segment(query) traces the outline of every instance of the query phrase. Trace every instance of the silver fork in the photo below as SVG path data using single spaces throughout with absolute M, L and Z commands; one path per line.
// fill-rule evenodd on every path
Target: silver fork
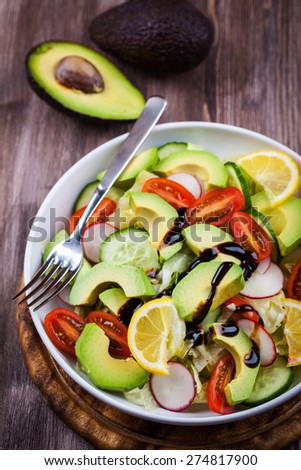
M 55 246 L 51 251 L 45 261 L 28 284 L 22 288 L 12 300 L 14 300 L 29 289 L 33 288 L 21 301 L 20 303 L 24 302 L 36 295 L 38 295 L 26 306 L 29 307 L 35 306 L 34 311 L 40 308 L 60 293 L 72 280 L 78 272 L 81 266 L 83 258 L 83 251 L 81 243 L 81 236 L 86 223 L 89 218 L 136 153 L 159 119 L 163 112 L 167 104 L 166 100 L 161 97 L 154 96 L 148 99 L 144 108 L 140 116 L 133 126 L 128 136 L 121 146 L 118 152 L 109 166 L 103 178 L 94 193 L 86 209 L 80 219 L 74 231 L 69 238 Z

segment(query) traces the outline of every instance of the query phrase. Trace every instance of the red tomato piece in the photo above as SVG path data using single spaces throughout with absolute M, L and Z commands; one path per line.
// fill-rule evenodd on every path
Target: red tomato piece
M 227 403 L 224 390 L 227 384 L 230 383 L 234 376 L 235 372 L 235 363 L 231 353 L 227 353 L 221 357 L 216 365 L 214 370 L 209 380 L 207 391 L 207 396 L 209 409 L 214 412 L 222 414 L 229 414 L 235 411 L 235 407 L 231 406 Z
M 117 206 L 115 202 L 108 198 L 104 198 L 88 220 L 87 225 L 93 223 L 98 222 L 102 222 L 106 221 L 108 216 L 113 212 L 114 212 Z M 84 206 L 72 215 L 69 220 L 69 233 L 71 234 L 74 230 L 78 223 L 80 218 L 83 214 L 87 206 Z
M 63 308 L 56 308 L 47 314 L 44 320 L 44 326 L 47 334 L 55 346 L 67 353 L 75 355 L 75 345 L 85 325 L 85 321 L 82 317 L 70 310 Z
M 130 357 L 131 353 L 128 346 L 127 337 L 127 327 L 116 317 L 112 314 L 106 312 L 98 311 L 94 311 L 89 313 L 87 318 L 87 322 L 90 323 L 94 322 L 103 330 L 110 340 L 110 353 L 115 356 Z
M 295 265 L 291 274 L 289 278 L 287 290 L 288 294 L 288 297 L 296 300 L 301 301 L 301 258 Z
M 262 324 L 263 322 L 260 316 L 256 310 L 245 300 L 236 296 L 234 296 L 226 301 L 224 304 L 226 306 L 233 304 L 235 305 L 235 310 L 233 311 L 233 315 L 231 315 L 230 319 L 234 321 L 235 321 L 242 317 L 242 316 L 246 318 L 254 321 L 258 323 Z
M 263 228 L 259 226 L 257 222 L 249 215 L 243 212 L 235 212 L 230 219 L 230 227 L 234 240 L 240 244 L 246 250 L 253 253 L 256 258 L 256 262 L 259 262 L 270 256 L 273 248 L 272 242 Z
M 222 189 L 218 189 L 211 191 L 197 199 L 194 204 L 189 207 L 186 212 L 186 220 L 191 225 L 197 223 L 205 223 L 219 226 L 225 223 L 229 220 L 233 213 L 243 208 L 244 206 L 244 197 L 241 191 L 234 187 L 229 187 Z
M 193 195 L 184 187 L 180 184 L 174 181 L 164 178 L 153 178 L 145 182 L 141 192 L 155 193 L 171 205 L 176 209 L 185 208 L 189 206 L 194 203 L 195 199 Z

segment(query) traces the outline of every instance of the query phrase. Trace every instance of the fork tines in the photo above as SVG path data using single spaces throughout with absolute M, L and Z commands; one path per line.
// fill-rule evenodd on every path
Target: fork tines
M 70 282 L 76 274 L 78 270 L 72 271 L 70 270 L 70 266 L 64 267 L 55 264 L 51 267 L 53 263 L 53 258 L 49 260 L 46 260 L 37 272 L 33 279 L 25 286 L 20 290 L 12 300 L 16 299 L 32 287 L 35 287 L 18 303 L 21 304 L 36 295 L 37 295 L 27 306 L 27 308 L 37 305 L 33 310 L 35 311 L 51 300 L 61 292 Z M 41 292 L 42 287 L 45 289 Z M 40 304 L 36 305 L 39 300 Z M 47 272 L 50 267 L 50 270 Z

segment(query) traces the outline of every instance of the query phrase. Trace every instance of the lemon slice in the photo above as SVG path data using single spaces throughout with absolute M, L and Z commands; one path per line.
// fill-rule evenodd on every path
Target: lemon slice
M 287 313 L 286 318 L 284 330 L 286 337 L 288 345 L 288 367 L 296 366 L 301 364 L 301 302 L 295 300 L 289 299 L 283 299 L 284 305 Z
M 182 348 L 186 330 L 184 321 L 179 317 L 175 306 L 172 299 L 168 298 L 159 298 L 151 301 L 145 304 L 134 313 L 128 328 L 128 341 L 129 347 L 134 357 L 140 366 L 152 373 L 164 375 L 168 375 L 168 369 L 167 362 Z
M 262 150 L 242 156 L 237 160 L 237 164 L 255 181 L 256 187 L 256 192 L 264 190 L 270 202 L 270 207 L 275 207 L 283 202 L 297 190 L 299 182 L 299 173 L 297 165 L 289 155 L 276 150 Z

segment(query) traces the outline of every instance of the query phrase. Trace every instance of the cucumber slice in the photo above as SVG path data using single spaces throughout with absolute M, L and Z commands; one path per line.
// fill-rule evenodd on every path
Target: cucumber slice
M 77 212 L 80 209 L 88 204 L 91 198 L 99 183 L 98 179 L 89 183 L 82 189 L 78 197 L 75 202 L 73 209 L 73 213 Z
M 165 144 L 158 149 L 158 156 L 159 160 L 161 160 L 173 154 L 187 149 L 188 144 L 183 142 L 171 142 Z
M 187 143 L 187 150 L 199 150 L 203 151 L 204 149 L 204 147 L 196 144 L 191 143 Z
M 99 183 L 99 180 L 97 180 L 87 184 L 82 190 L 79 195 L 74 205 L 73 209 L 73 213 L 74 213 L 80 209 L 88 204 L 91 198 Z M 123 189 L 113 187 L 107 192 L 107 197 L 111 199 L 115 202 L 117 203 L 124 193 Z
M 278 355 L 275 361 L 271 366 L 265 367 L 261 367 L 257 376 L 254 387 L 250 396 L 244 403 L 244 405 L 252 407 L 257 406 L 273 399 L 279 396 L 286 391 L 287 391 L 292 383 L 294 375 L 292 369 L 287 367 L 287 360 L 285 357 Z
M 271 257 L 274 262 L 278 262 L 280 255 L 280 249 L 278 241 L 274 231 L 266 216 L 252 207 L 251 209 L 246 212 L 253 217 L 256 222 L 263 228 L 273 243 L 273 248 Z
M 246 180 L 241 170 L 235 162 L 230 161 L 225 163 L 225 166 L 229 174 L 228 184 L 237 188 L 243 193 L 245 201 L 244 210 L 246 210 L 250 209 L 251 205 L 251 194 Z
M 203 150 L 205 149 L 201 146 L 196 144 L 191 143 L 179 142 L 169 142 L 158 148 L 158 156 L 159 160 L 161 160 L 171 155 L 180 151 L 187 150 Z
M 143 230 L 135 228 L 125 228 L 110 235 L 100 246 L 100 260 L 109 262 L 120 265 L 130 265 L 141 268 L 146 272 L 149 272 L 157 269 L 159 265 L 157 253 L 151 246 L 148 241 L 149 234 Z

